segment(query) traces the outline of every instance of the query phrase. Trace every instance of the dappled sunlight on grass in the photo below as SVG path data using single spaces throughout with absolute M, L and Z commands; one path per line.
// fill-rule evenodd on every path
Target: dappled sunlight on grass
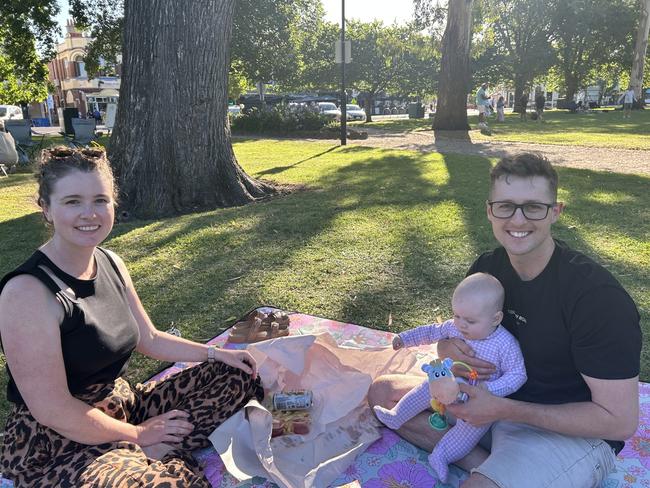
M 633 111 L 631 119 L 622 120 L 622 110 L 609 110 L 578 114 L 572 114 L 565 111 L 552 110 L 544 112 L 544 123 L 529 120 L 523 123 L 519 118 L 519 114 L 507 113 L 504 122 L 497 122 L 493 117 L 488 120 L 492 132 L 490 136 L 481 134 L 478 130 L 472 130 L 469 135 L 474 142 L 488 141 L 507 141 L 546 144 L 574 145 L 591 147 L 595 146 L 613 148 L 650 150 L 650 110 Z M 397 119 L 368 124 L 368 127 L 373 127 L 390 132 L 405 132 L 431 130 L 431 121 L 427 119 Z M 471 127 L 475 129 L 478 122 L 477 116 L 471 116 L 467 118 Z
M 632 203 L 636 201 L 635 197 L 631 195 L 624 192 L 615 192 L 599 191 L 595 191 L 583 196 L 584 201 L 590 201 L 597 202 L 603 204 L 608 204 L 612 205 L 622 203 Z

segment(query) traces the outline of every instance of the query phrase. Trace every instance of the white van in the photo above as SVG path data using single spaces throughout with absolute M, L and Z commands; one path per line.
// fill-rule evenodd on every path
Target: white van
M 23 113 L 21 108 L 17 106 L 13 105 L 0 105 L 0 129 L 3 130 L 4 128 L 4 121 L 11 119 L 23 119 Z

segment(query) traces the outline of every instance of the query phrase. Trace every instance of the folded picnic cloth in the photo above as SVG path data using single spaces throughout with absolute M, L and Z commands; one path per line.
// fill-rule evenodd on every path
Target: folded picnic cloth
M 371 443 L 380 438 L 379 425 L 366 402 L 367 391 L 374 378 L 388 372 L 398 373 L 415 372 L 416 356 L 406 350 L 395 351 L 385 348 L 374 350 L 339 347 L 330 334 L 285 337 L 250 345 L 248 349 L 255 357 L 265 389 L 272 391 L 306 389 L 312 390 L 314 397 L 311 413 L 312 421 L 310 432 L 306 435 L 286 435 L 271 439 L 272 421 L 271 413 L 257 401 L 253 401 L 217 428 L 209 437 L 229 472 L 240 481 L 259 476 L 271 479 L 284 488 L 304 488 L 329 486 Z

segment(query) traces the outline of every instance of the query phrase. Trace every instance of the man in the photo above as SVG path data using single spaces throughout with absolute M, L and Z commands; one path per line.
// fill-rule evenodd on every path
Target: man
M 543 91 L 539 91 L 535 98 L 535 103 L 536 109 L 537 119 L 538 123 L 543 121 L 543 114 L 545 106 L 546 100 Z
M 476 94 L 476 104 L 479 114 L 479 127 L 482 129 L 487 128 L 487 112 L 491 97 L 487 95 L 486 91 L 488 88 L 488 83 L 483 83 L 479 89 Z
M 525 154 L 512 158 L 504 158 L 492 169 L 487 214 L 496 238 L 502 246 L 479 257 L 470 268 L 469 273 L 481 271 L 493 274 L 505 287 L 504 326 L 518 339 L 524 357 L 528 379 L 520 390 L 507 398 L 496 397 L 479 387 L 460 385 L 469 396 L 468 403 L 448 405 L 448 411 L 474 425 L 493 423 L 490 438 L 481 441 L 490 452 L 475 450 L 458 465 L 473 472 L 462 487 L 519 488 L 582 486 L 599 486 L 613 468 L 616 453 L 622 449 L 623 441 L 634 434 L 638 423 L 638 376 L 640 364 L 641 336 L 638 311 L 628 294 L 607 270 L 589 258 L 551 237 L 551 227 L 563 211 L 563 204 L 557 201 L 557 173 L 545 158 L 532 154 Z M 422 379 L 414 376 L 387 375 L 377 379 L 370 388 L 369 403 L 389 408 Z M 494 366 L 474 358 L 471 350 L 463 341 L 453 340 L 438 344 L 438 355 L 469 363 L 483 378 L 494 370 Z M 413 419 L 398 431 L 404 438 L 429 451 L 443 433 L 427 427 L 427 413 Z
M 527 120 L 527 109 L 529 100 L 529 96 L 527 92 L 524 92 L 521 97 L 520 100 L 521 109 L 520 116 L 520 120 L 524 122 Z
M 635 95 L 634 91 L 630 85 L 624 93 L 623 98 L 623 105 L 624 111 L 623 118 L 631 118 L 631 112 L 633 104 L 635 99 Z

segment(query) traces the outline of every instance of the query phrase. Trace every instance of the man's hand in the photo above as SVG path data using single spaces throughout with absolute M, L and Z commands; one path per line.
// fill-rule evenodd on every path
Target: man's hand
M 469 399 L 464 403 L 454 403 L 446 407 L 456 418 L 462 419 L 472 425 L 477 426 L 492 423 L 503 418 L 503 411 L 504 403 L 508 400 L 493 395 L 485 389 L 462 383 L 459 384 L 461 392 L 467 393 Z
M 398 350 L 404 347 L 404 345 L 403 341 L 398 334 L 393 338 L 392 345 L 392 346 L 394 350 Z
M 440 340 L 437 345 L 437 351 L 440 358 L 448 357 L 455 361 L 459 361 L 467 364 L 478 372 L 478 380 L 487 380 L 496 370 L 495 365 L 487 361 L 476 358 L 475 353 L 471 347 L 460 338 L 453 338 Z M 452 370 L 455 375 L 469 379 L 469 371 L 465 368 L 459 365 L 455 365 Z

